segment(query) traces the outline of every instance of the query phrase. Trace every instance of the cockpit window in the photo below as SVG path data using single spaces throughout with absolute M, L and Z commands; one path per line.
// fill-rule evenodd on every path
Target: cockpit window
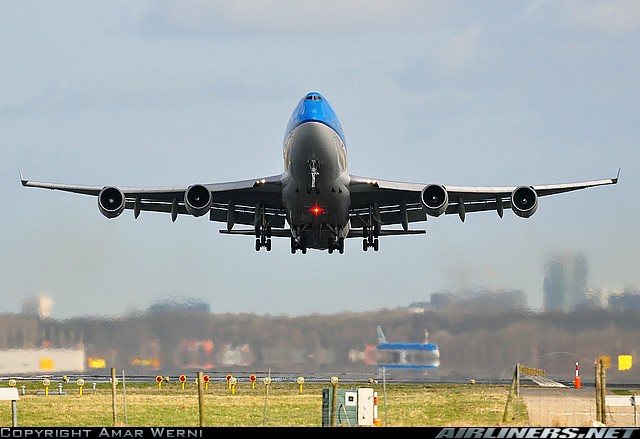
M 309 95 L 306 98 L 306 100 L 322 101 L 322 97 L 318 95 Z

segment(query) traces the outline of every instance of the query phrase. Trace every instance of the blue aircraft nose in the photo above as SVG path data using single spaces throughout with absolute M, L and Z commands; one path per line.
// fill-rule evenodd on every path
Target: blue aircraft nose
M 292 114 L 286 129 L 285 140 L 288 137 L 292 130 L 303 123 L 312 121 L 322 123 L 333 129 L 340 137 L 343 143 L 346 143 L 341 124 L 335 112 L 327 100 L 319 92 L 310 92 L 299 102 Z

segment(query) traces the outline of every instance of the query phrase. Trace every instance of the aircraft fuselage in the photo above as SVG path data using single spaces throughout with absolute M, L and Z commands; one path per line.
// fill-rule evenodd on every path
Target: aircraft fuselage
M 349 231 L 349 210 L 350 206 L 349 175 L 347 171 L 346 148 L 340 125 L 329 104 L 317 94 L 310 93 L 300 103 L 292 115 L 284 141 L 284 166 L 282 200 L 286 213 L 286 217 L 292 232 L 292 251 L 298 248 L 304 251 L 308 248 L 344 250 L 343 242 Z

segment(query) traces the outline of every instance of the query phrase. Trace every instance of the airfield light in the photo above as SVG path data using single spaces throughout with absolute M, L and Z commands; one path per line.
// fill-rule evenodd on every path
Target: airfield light
M 251 384 L 251 388 L 254 389 L 255 387 L 256 375 L 253 375 L 253 373 L 250 377 Z
M 266 377 L 263 380 L 264 385 L 265 383 L 265 391 L 268 395 L 269 385 L 271 382 L 272 381 L 270 377 Z
M 303 376 L 299 376 L 296 381 L 299 386 L 299 393 L 302 394 L 303 392 L 303 385 L 305 381 L 304 377 Z
M 237 378 L 233 376 L 232 376 L 229 381 L 231 390 L 231 394 L 235 394 L 235 387 L 237 382 Z
M 79 390 L 79 395 L 82 395 L 83 393 L 83 387 L 85 383 L 85 380 L 82 378 L 78 378 L 76 381 L 77 386 L 78 384 Z
M 157 377 L 156 375 L 156 380 L 158 387 L 158 389 L 161 389 L 162 381 L 163 381 L 163 377 L 159 375 Z
M 44 377 L 43 384 L 45 388 L 45 395 L 49 396 L 49 387 L 51 383 L 50 379 Z
M 232 377 L 233 376 L 229 374 L 227 375 L 226 376 L 226 380 L 228 385 L 228 389 L 232 388 L 231 387 L 230 381 Z
M 183 391 L 185 388 L 186 376 L 184 375 L 180 375 L 179 379 L 181 383 L 181 387 Z
M 204 375 L 203 378 L 203 380 L 205 384 L 205 390 L 208 390 L 208 386 L 210 379 L 211 378 L 207 375 Z
M 9 381 L 9 386 L 11 387 L 15 387 L 17 383 L 16 379 L 12 378 Z

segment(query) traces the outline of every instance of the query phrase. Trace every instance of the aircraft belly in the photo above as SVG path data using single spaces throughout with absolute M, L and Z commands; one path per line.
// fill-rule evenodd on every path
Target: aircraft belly
M 350 199 L 348 187 L 337 180 L 334 184 L 328 187 L 322 184 L 319 195 L 314 192 L 308 194 L 304 191 L 298 190 L 302 186 L 295 181 L 291 181 L 283 190 L 283 201 L 288 222 L 292 230 L 300 230 L 300 234 L 304 237 L 309 248 L 323 249 L 327 248 L 329 238 L 335 233 L 340 233 L 344 236 L 348 235 Z M 331 191 L 337 186 L 339 190 Z
M 342 138 L 330 127 L 320 122 L 305 122 L 296 128 L 286 141 L 284 154 L 287 178 L 283 183 L 282 200 L 290 227 L 298 234 L 304 237 L 309 247 L 322 249 L 327 248 L 329 238 L 333 236 L 344 236 L 348 233 L 350 201 L 349 184 L 349 176 L 346 170 L 346 151 Z
M 294 196 L 285 203 L 289 221 L 291 226 L 298 226 L 308 224 L 327 224 L 339 226 L 345 225 L 349 219 L 348 213 L 349 209 L 349 193 L 323 197 L 322 196 L 302 195 Z

